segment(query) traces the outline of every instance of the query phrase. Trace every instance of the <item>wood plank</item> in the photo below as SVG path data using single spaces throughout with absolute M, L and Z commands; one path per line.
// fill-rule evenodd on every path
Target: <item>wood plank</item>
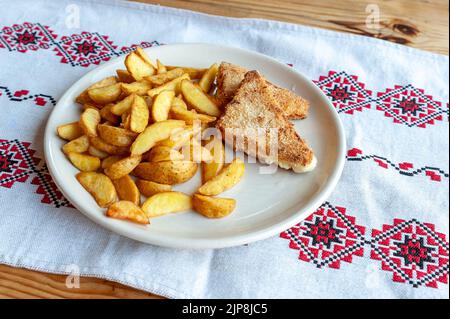
M 101 279 L 82 277 L 80 280 L 80 288 L 75 288 L 71 289 L 66 287 L 66 276 L 50 274 L 28 270 L 20 268 L 15 268 L 4 265 L 0 265 L 0 298 L 23 298 L 30 299 L 50 298 L 54 299 L 67 298 L 97 299 L 126 298 L 141 299 L 145 298 L 149 299 L 162 298 L 155 295 L 137 290 L 120 284 Z
M 448 55 L 449 49 L 449 37 L 448 33 L 449 19 L 449 2 L 445 0 L 397 0 L 393 1 L 381 0 L 367 0 L 363 1 L 347 0 L 313 0 L 229 0 L 225 1 L 219 0 L 135 0 L 135 1 L 193 10 L 216 15 L 244 18 L 263 18 L 295 23 L 338 31 L 353 33 L 382 39 L 421 49 Z M 366 26 L 366 20 L 369 14 L 365 10 L 369 4 L 378 6 L 380 10 L 380 29 L 372 29 Z

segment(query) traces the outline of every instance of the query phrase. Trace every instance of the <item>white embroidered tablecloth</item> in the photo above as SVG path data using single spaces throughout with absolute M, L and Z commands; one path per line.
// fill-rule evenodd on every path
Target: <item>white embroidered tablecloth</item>
M 0 263 L 55 273 L 66 273 L 78 268 L 82 275 L 106 278 L 168 297 L 193 298 L 267 297 L 274 298 L 448 298 L 449 168 L 449 88 L 449 58 L 369 38 L 331 32 L 272 21 L 215 17 L 181 10 L 123 2 L 99 1 L 50 1 L 34 0 L 14 1 L 0 0 L 0 181 Z M 271 56 L 305 74 L 325 92 L 339 112 L 347 134 L 348 157 L 342 178 L 332 196 L 305 221 L 270 239 L 235 248 L 199 251 L 166 249 L 139 243 L 112 233 L 91 222 L 71 206 L 54 185 L 45 166 L 43 155 L 43 132 L 47 118 L 59 97 L 80 77 L 106 60 L 128 53 L 136 44 L 146 47 L 177 42 L 200 42 L 217 43 L 249 49 Z

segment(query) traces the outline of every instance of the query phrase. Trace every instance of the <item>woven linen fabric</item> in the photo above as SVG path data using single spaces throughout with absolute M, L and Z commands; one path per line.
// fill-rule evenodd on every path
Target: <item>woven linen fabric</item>
M 449 170 L 449 58 L 374 39 L 332 32 L 266 20 L 222 18 L 181 10 L 126 2 L 84 1 L 0 0 L 0 240 L 0 263 L 54 273 L 69 273 L 77 266 L 82 275 L 108 279 L 171 298 L 448 298 Z M 303 73 L 318 85 L 334 104 L 345 127 L 348 147 L 347 161 L 341 180 L 330 198 L 306 220 L 272 238 L 244 246 L 217 250 L 188 250 L 160 248 L 124 238 L 96 225 L 72 207 L 55 186 L 46 168 L 43 153 L 43 132 L 47 119 L 58 99 L 77 79 L 103 62 L 128 53 L 138 44 L 144 47 L 181 42 L 207 42 L 249 49 L 271 56 Z

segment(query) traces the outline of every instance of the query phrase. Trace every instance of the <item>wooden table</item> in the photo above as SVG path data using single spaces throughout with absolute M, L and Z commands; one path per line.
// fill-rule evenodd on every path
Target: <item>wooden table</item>
M 449 49 L 449 35 L 448 31 L 449 21 L 449 5 L 448 0 L 398 0 L 394 1 L 380 0 L 357 1 L 353 0 L 296 0 L 166 0 L 162 1 L 144 0 L 137 1 L 200 11 L 211 14 L 236 17 L 251 17 L 278 20 L 374 37 L 407 45 L 412 47 L 448 55 Z M 104 280 L 89 278 L 81 278 L 80 289 L 68 289 L 65 285 L 66 277 L 0 265 L 0 298 L 158 298 L 157 296 Z M 367 14 L 366 9 L 377 9 L 372 5 L 377 5 L 380 11 L 379 29 L 374 29 L 366 25 Z M 368 3 L 373 6 L 367 8 Z

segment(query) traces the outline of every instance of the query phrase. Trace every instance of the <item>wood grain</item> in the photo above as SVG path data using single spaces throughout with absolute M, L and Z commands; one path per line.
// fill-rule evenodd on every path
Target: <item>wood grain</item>
M 80 279 L 80 288 L 74 288 L 70 289 L 66 287 L 66 276 L 43 273 L 19 268 L 15 268 L 4 265 L 0 265 L 0 298 L 14 298 L 29 299 L 46 298 L 59 299 L 63 298 L 102 299 L 125 298 L 140 299 L 145 298 L 152 299 L 160 297 L 144 292 L 116 283 L 100 279 L 84 277 Z
M 357 1 L 353 0 L 304 0 L 300 1 L 286 0 L 170 0 L 157 1 L 149 0 L 135 0 L 137 1 L 193 10 L 211 14 L 244 18 L 263 18 L 277 20 L 374 37 L 430 51 L 448 55 L 449 49 L 448 27 L 449 23 L 449 2 L 445 0 L 398 0 L 394 1 L 382 0 Z M 80 289 L 70 289 L 65 286 L 66 276 L 56 275 L 0 265 L 0 298 L 158 298 L 157 296 L 105 280 L 90 278 L 81 278 Z M 367 27 L 365 22 L 368 15 L 366 8 L 368 4 L 378 5 L 380 10 L 380 29 L 372 29 Z
M 150 0 L 135 0 L 135 1 L 193 10 L 210 14 L 244 18 L 263 18 L 295 23 L 316 27 L 368 36 L 382 39 L 429 51 L 448 55 L 449 49 L 449 0 L 338 0 L 227 0 L 164 0 L 160 1 Z M 373 29 L 365 25 L 369 14 L 365 11 L 368 5 L 378 5 L 380 12 L 380 29 Z

